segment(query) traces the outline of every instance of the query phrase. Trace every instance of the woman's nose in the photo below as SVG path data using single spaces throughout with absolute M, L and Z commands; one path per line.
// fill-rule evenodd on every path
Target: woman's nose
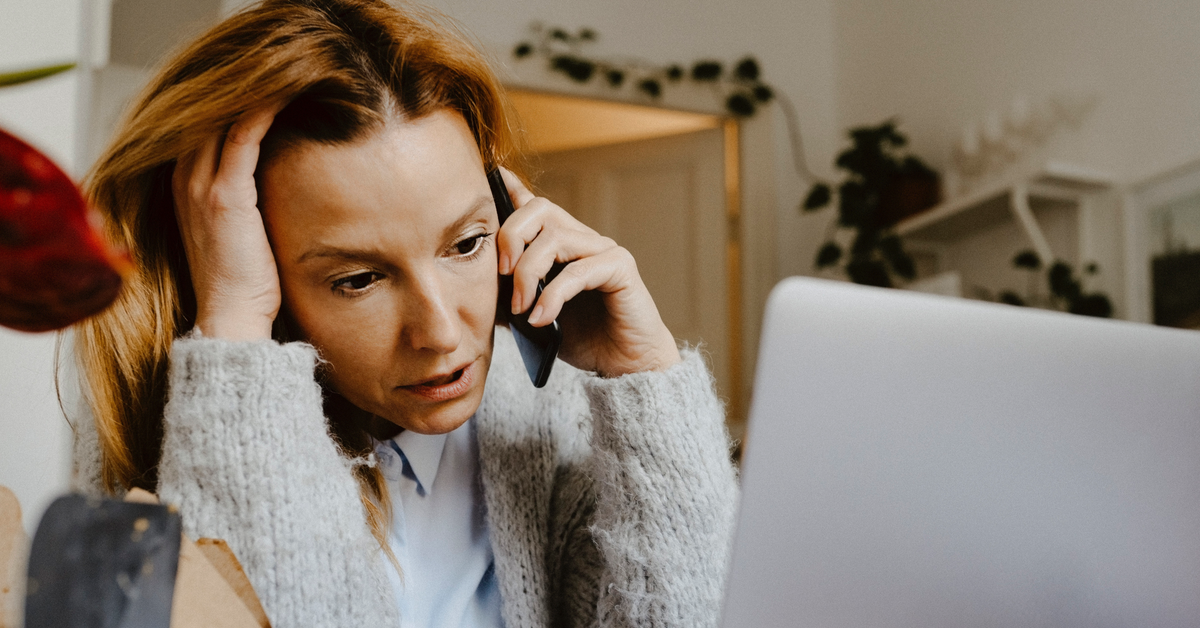
M 451 295 L 435 284 L 428 284 L 405 294 L 400 297 L 405 300 L 406 320 L 403 333 L 407 341 L 414 349 L 431 351 L 441 354 L 452 353 L 460 344 L 462 327 Z

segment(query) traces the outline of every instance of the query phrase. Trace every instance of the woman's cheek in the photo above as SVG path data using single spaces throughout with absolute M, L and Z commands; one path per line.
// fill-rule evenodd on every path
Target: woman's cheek
M 335 356 L 352 355 L 357 351 L 372 345 L 371 339 L 380 337 L 382 324 L 389 316 L 388 308 L 370 295 L 353 299 L 340 296 L 324 284 L 302 285 L 289 295 L 285 294 L 285 303 L 303 338 L 314 345 L 326 359 L 336 362 Z
M 489 331 L 496 321 L 497 303 L 499 288 L 499 277 L 494 254 L 488 263 L 479 263 L 482 269 L 472 275 L 470 284 L 460 293 L 466 297 L 466 302 L 461 304 L 461 308 L 470 312 L 469 318 L 473 327 L 480 326 L 487 327 Z

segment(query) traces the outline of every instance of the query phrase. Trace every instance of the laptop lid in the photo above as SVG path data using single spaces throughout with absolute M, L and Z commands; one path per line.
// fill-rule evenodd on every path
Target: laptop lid
M 743 467 L 743 493 L 723 620 L 724 627 L 918 628 L 1005 627 L 1182 627 L 1200 625 L 1200 333 L 805 278 L 784 280 L 771 295 L 765 319 Z

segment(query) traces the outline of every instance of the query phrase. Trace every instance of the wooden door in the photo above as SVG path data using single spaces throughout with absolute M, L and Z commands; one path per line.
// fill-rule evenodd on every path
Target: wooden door
M 724 399 L 730 401 L 734 375 L 731 368 L 730 319 L 727 278 L 725 185 L 723 131 L 718 128 L 673 136 L 598 147 L 542 154 L 535 162 L 534 179 L 538 192 L 630 251 L 666 325 L 677 338 L 694 345 L 702 343 Z

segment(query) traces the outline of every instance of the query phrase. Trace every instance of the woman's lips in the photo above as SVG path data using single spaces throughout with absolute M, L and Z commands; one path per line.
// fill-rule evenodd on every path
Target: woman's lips
M 405 386 L 400 387 L 415 395 L 434 402 L 446 401 L 459 397 L 470 389 L 474 379 L 476 361 L 448 376 L 420 384 Z M 440 383 L 431 383 L 436 381 Z

